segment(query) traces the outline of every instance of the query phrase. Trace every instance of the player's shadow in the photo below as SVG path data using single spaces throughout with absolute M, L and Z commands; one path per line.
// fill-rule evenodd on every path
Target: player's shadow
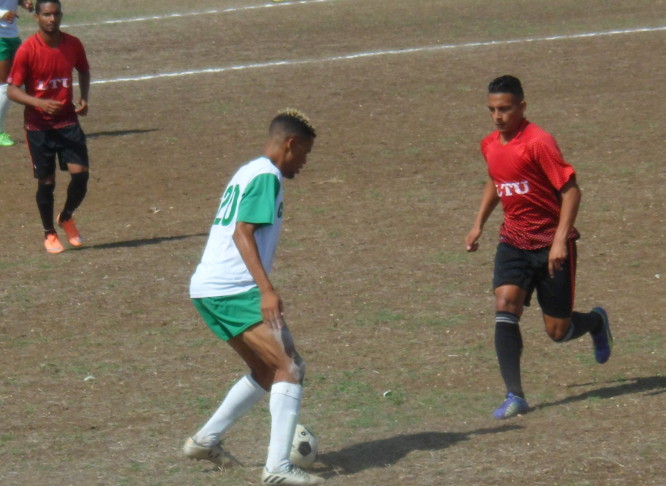
M 334 452 L 320 453 L 316 462 L 323 464 L 326 470 L 313 472 L 326 477 L 331 477 L 337 475 L 351 475 L 370 468 L 381 468 L 395 464 L 411 452 L 417 450 L 442 450 L 460 442 L 465 441 L 476 435 L 495 434 L 523 428 L 521 426 L 508 424 L 501 426 L 460 433 L 444 432 L 425 432 L 410 434 L 403 434 L 388 438 L 356 444 Z
M 97 250 L 101 250 L 117 248 L 131 248 L 157 244 L 165 242 L 175 241 L 190 238 L 207 236 L 207 233 L 201 233 L 197 234 L 148 238 L 124 241 L 113 242 L 83 246 L 75 251 Z
M 86 137 L 89 139 L 92 139 L 100 137 L 116 137 L 129 135 L 136 134 L 141 134 L 153 132 L 159 130 L 155 129 L 130 129 L 128 130 L 100 131 L 101 132 L 86 133 Z
M 611 386 L 606 386 L 585 392 L 556 401 L 543 403 L 534 407 L 536 409 L 562 405 L 574 402 L 583 401 L 592 398 L 608 399 L 614 397 L 628 394 L 645 393 L 648 395 L 656 395 L 666 393 L 666 376 L 652 376 L 650 377 L 641 377 L 621 379 L 605 382 L 607 384 L 614 384 Z M 569 388 L 580 387 L 587 387 L 594 384 L 590 383 L 570 385 Z

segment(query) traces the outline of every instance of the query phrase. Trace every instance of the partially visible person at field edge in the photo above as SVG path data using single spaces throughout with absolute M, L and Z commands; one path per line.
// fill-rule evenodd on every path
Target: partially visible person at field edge
M 283 318 L 283 302 L 268 278 L 281 229 L 283 213 L 283 178 L 292 179 L 306 163 L 316 136 L 315 129 L 305 115 L 295 110 L 284 110 L 270 122 L 268 138 L 262 156 L 242 166 L 231 179 L 223 193 L 201 261 L 191 279 L 190 293 L 193 303 L 208 326 L 221 339 L 227 342 L 249 367 L 250 372 L 233 385 L 219 407 L 202 428 L 185 442 L 183 452 L 189 458 L 210 461 L 221 467 L 231 465 L 234 459 L 221 447 L 221 438 L 233 424 L 270 391 L 271 429 L 267 460 L 261 476 L 262 484 L 300 485 L 321 484 L 324 478 L 311 475 L 290 463 L 289 456 L 300 409 L 305 365 L 296 350 L 292 336 Z
M 504 214 L 495 259 L 493 283 L 495 298 L 495 346 L 501 374 L 506 387 L 506 400 L 494 412 L 495 418 L 504 419 L 527 412 L 529 408 L 522 388 L 520 363 L 523 343 L 519 322 L 525 306 L 529 306 L 532 293 L 536 291 L 548 336 L 558 344 L 591 334 L 595 358 L 598 363 L 605 363 L 610 357 L 613 340 L 606 311 L 599 306 L 586 313 L 573 312 L 576 268 L 576 241 L 580 236 L 574 226 L 581 198 L 574 168 L 564 160 L 555 139 L 548 133 L 525 118 L 526 103 L 520 80 L 512 76 L 501 76 L 488 85 L 487 105 L 496 130 L 484 138 L 481 145 L 489 176 L 473 226 L 465 239 L 467 252 L 476 252 L 485 223 L 497 204 L 501 201 Z
M 85 135 L 79 123 L 78 116 L 85 116 L 88 111 L 88 99 L 90 83 L 90 71 L 85 49 L 79 39 L 60 30 L 62 15 L 60 0 L 36 0 L 34 16 L 38 25 L 38 32 L 27 39 L 18 50 L 8 81 L 8 95 L 11 100 L 25 105 L 24 116 L 29 151 L 32 161 L 34 177 L 38 180 L 36 200 L 44 230 L 44 245 L 48 253 L 59 253 L 65 250 L 60 242 L 54 224 L 54 201 L 56 158 L 62 171 L 69 171 L 71 177 L 63 210 L 57 215 L 57 223 L 64 230 L 71 245 L 77 247 L 82 246 L 82 239 L 74 223 L 73 214 L 82 202 L 87 192 L 89 159 Z M 74 68 L 78 73 L 80 97 L 74 105 L 73 74 Z
M 29 11 L 33 11 L 33 4 L 31 0 L 0 0 L 0 147 L 8 147 L 16 144 L 9 134 L 5 132 L 5 124 L 10 102 L 7 96 L 7 81 L 15 54 L 21 43 L 17 22 L 18 16 L 17 10 L 19 5 Z

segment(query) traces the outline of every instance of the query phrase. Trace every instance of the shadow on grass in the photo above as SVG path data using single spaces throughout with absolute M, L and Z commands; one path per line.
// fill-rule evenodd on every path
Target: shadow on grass
M 417 450 L 441 450 L 463 441 L 469 440 L 472 436 L 501 433 L 523 428 L 516 425 L 504 425 L 496 427 L 481 429 L 464 433 L 424 432 L 412 434 L 404 434 L 389 438 L 356 444 L 334 452 L 325 453 L 318 456 L 318 462 L 331 469 L 330 471 L 315 471 L 315 474 L 320 474 L 325 477 L 354 474 L 369 468 L 381 468 L 395 464 L 411 452 Z
M 209 233 L 201 233 L 197 234 L 176 236 L 158 237 L 116 242 L 107 243 L 85 246 L 75 249 L 75 251 L 100 250 L 118 248 L 131 248 L 157 244 L 165 242 L 174 241 L 195 237 L 200 237 L 207 236 Z
M 142 134 L 151 132 L 158 131 L 157 129 L 130 129 L 128 130 L 105 131 L 90 133 L 86 133 L 86 138 L 91 139 L 101 137 L 115 137 L 136 134 Z
M 648 392 L 647 395 L 656 395 L 666 393 L 666 376 L 653 376 L 651 377 L 642 377 L 621 379 L 605 382 L 607 384 L 614 384 L 611 386 L 606 386 L 592 390 L 556 401 L 541 404 L 534 407 L 534 409 L 538 409 L 566 404 L 586 400 L 590 398 L 599 398 L 606 399 L 622 395 Z M 570 388 L 590 386 L 597 383 L 584 383 L 586 384 L 569 385 Z

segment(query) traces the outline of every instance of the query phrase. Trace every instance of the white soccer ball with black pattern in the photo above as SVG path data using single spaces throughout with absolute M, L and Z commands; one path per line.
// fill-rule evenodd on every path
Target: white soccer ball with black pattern
M 317 439 L 309 428 L 301 424 L 297 424 L 292 444 L 290 455 L 290 462 L 300 468 L 305 469 L 311 467 L 314 463 L 318 455 Z

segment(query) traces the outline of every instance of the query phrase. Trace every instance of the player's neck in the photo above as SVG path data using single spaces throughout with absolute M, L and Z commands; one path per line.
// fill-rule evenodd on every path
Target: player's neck
M 527 119 L 523 118 L 519 126 L 514 130 L 510 132 L 503 132 L 505 133 L 500 132 L 499 137 L 500 142 L 503 146 L 510 142 L 522 131 L 526 124 L 526 120 Z
M 501 145 L 505 145 L 507 144 L 513 140 L 518 132 L 516 131 L 509 134 L 510 133 L 500 133 L 500 137 L 499 137 Z
M 45 44 L 50 47 L 57 47 L 60 43 L 62 38 L 61 31 L 56 31 L 52 33 L 46 32 L 41 29 L 38 33 L 40 37 Z

